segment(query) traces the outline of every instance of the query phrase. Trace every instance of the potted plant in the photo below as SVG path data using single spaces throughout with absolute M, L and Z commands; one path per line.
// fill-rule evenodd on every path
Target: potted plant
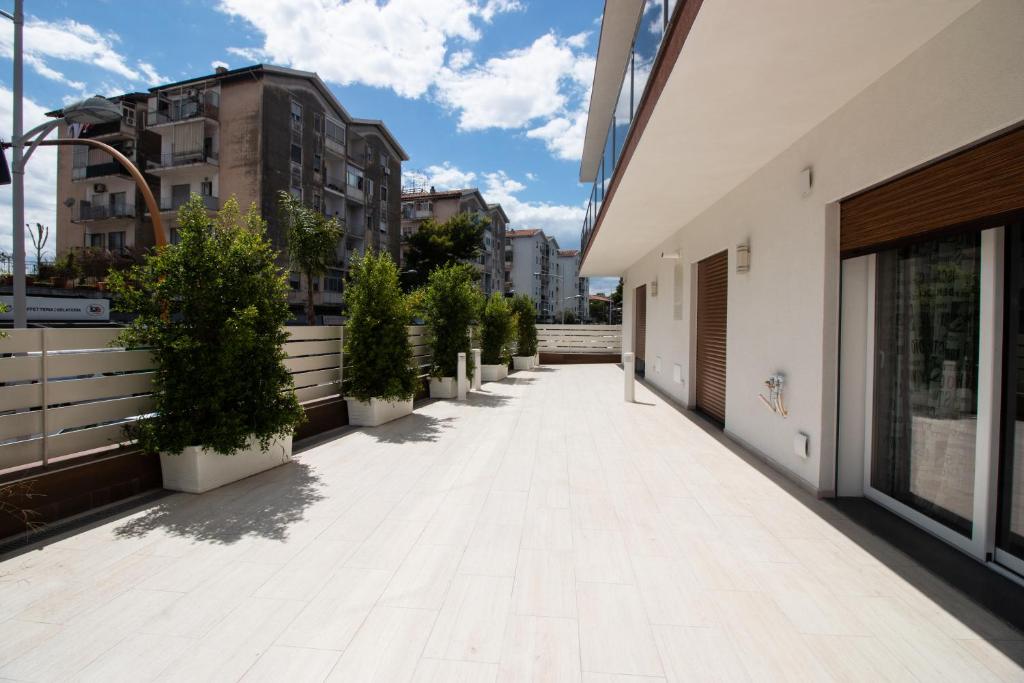
M 254 207 L 243 217 L 233 197 L 214 218 L 209 215 L 201 198 L 194 194 L 178 213 L 179 243 L 159 248 L 131 270 L 111 272 L 110 280 L 118 310 L 137 315 L 113 344 L 150 349 L 155 364 L 153 412 L 135 423 L 129 431 L 146 451 L 159 452 L 165 488 L 189 492 L 203 492 L 284 463 L 290 460 L 292 433 L 304 416 L 293 390 L 292 379 L 284 363 L 285 323 L 290 318 L 285 277 L 275 264 L 276 256 L 266 236 L 266 225 Z
M 470 327 L 480 306 L 481 296 L 473 281 L 473 267 L 467 264 L 453 264 L 436 269 L 430 273 L 422 299 L 432 357 L 430 372 L 430 397 L 435 398 L 455 398 L 457 394 L 457 358 L 459 353 L 465 353 L 467 358 L 467 377 L 472 378 L 474 370 L 470 350 Z
M 344 388 L 350 424 L 361 426 L 376 426 L 412 413 L 417 376 L 411 365 L 412 357 L 407 328 L 411 315 L 409 302 L 400 290 L 398 269 L 389 254 L 368 252 L 362 257 L 356 257 L 350 267 L 350 278 L 345 291 L 345 299 L 348 309 L 348 320 L 344 333 L 346 358 L 351 359 L 344 378 Z
M 537 364 L 537 341 L 536 316 L 534 302 L 528 295 L 523 294 L 514 298 L 512 306 L 516 317 L 516 329 L 517 349 L 513 359 L 514 370 L 529 370 Z
M 515 333 L 515 316 L 509 302 L 502 294 L 495 292 L 488 299 L 482 310 L 480 321 L 482 381 L 499 381 L 507 377 L 510 357 L 509 345 Z

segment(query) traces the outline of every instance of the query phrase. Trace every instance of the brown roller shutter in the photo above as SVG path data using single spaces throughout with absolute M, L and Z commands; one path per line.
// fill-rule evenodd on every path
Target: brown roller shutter
M 1024 210 L 1024 127 L 975 146 L 842 201 L 840 247 L 843 258 L 870 252 L 935 231 L 960 227 L 982 227 L 979 222 L 995 225 L 1004 223 L 1007 217 Z
M 634 308 L 635 312 L 634 317 L 634 352 L 637 363 L 637 369 L 642 373 L 644 369 L 646 338 L 646 306 L 647 300 L 646 285 L 641 285 L 635 289 Z
M 698 409 L 724 424 L 726 400 L 726 365 L 728 274 L 728 252 L 724 251 L 698 262 L 696 350 L 696 405 Z

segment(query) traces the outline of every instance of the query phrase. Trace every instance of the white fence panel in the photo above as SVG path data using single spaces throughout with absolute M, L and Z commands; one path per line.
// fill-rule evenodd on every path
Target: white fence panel
M 537 325 L 539 352 L 585 354 L 589 353 L 612 354 L 622 353 L 622 331 L 620 325 Z

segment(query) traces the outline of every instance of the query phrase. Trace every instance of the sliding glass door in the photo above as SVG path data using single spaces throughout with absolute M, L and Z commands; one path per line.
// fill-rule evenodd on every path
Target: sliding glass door
M 874 383 L 870 477 L 871 488 L 970 539 L 973 531 L 976 451 L 978 424 L 978 366 L 979 362 L 981 241 L 980 232 L 943 237 L 877 253 L 875 258 Z
M 1006 284 L 1005 298 L 1006 312 L 1004 327 L 1004 378 L 1002 448 L 1000 463 L 996 547 L 997 560 L 1024 574 L 1024 243 L 1023 226 L 1017 225 L 1007 229 Z

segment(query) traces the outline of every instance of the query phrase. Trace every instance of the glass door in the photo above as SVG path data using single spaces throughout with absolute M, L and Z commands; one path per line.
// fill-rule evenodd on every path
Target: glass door
M 1006 283 L 1005 298 L 1006 313 L 1004 325 L 1004 379 L 1003 438 L 1000 462 L 996 546 L 996 560 L 1019 573 L 1024 574 L 1024 234 L 1024 226 L 1018 224 L 1007 229 Z
M 966 541 L 973 535 L 979 376 L 981 233 L 975 232 L 935 239 L 877 253 L 875 266 L 872 438 L 869 477 L 870 488 Z

